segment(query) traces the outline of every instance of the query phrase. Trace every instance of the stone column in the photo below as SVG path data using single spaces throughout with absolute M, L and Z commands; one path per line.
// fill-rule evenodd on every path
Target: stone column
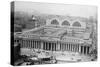
M 60 50 L 60 43 L 58 43 L 58 50 Z
M 66 50 L 66 43 L 65 45 L 65 52 Z
M 54 44 L 54 43 L 52 43 L 53 50 L 54 52 L 54 47 L 55 49 Z
M 74 51 L 74 47 L 72 43 L 72 51 Z
M 32 40 L 30 40 L 31 46 L 32 49 Z
M 29 45 L 28 43 L 30 49 L 30 40 L 28 41 Z
M 63 42 L 61 45 L 61 49 L 63 52 Z
M 71 48 L 73 52 L 73 43 L 72 45 L 72 48 Z
M 34 47 L 34 40 L 32 40 L 33 44 L 33 49 Z
M 46 50 L 48 50 L 48 43 L 46 41 Z
M 30 47 L 28 45 L 28 39 L 27 42 L 27 47 L 26 48 Z
M 50 44 L 51 46 L 51 52 L 52 50 L 52 43 Z
M 72 44 L 70 44 L 70 51 L 72 51 Z
M 45 43 L 46 45 L 46 51 L 47 49 L 47 42 Z
M 37 41 L 37 49 L 39 49 L 39 41 Z
M 75 52 L 77 52 L 77 48 L 78 48 L 76 43 L 75 46 Z
M 34 42 L 36 42 L 35 45 L 37 50 L 37 40 Z
M 28 41 L 28 44 L 27 45 L 29 49 L 29 39 Z
M 31 41 L 31 49 L 32 47 L 32 39 Z
M 61 52 L 63 49 L 62 50 L 63 45 L 61 42 L 61 44 Z
M 32 43 L 34 49 L 34 40 L 32 40 Z
M 62 50 L 63 45 L 61 42 L 61 44 L 61 52 L 63 49 Z
M 43 48 L 45 51 L 45 42 L 43 42 Z
M 37 39 L 36 41 L 36 50 L 37 48 Z
M 41 46 L 40 41 L 39 40 L 38 47 L 40 50 Z
M 69 42 L 67 45 L 67 49 L 69 52 Z
M 73 52 L 75 52 L 75 44 L 73 44 Z
M 46 49 L 46 42 L 44 42 L 45 49 L 44 47 L 45 51 Z
M 26 45 L 26 40 L 24 40 L 24 49 Z
M 87 46 L 87 54 L 89 54 L 89 46 Z
M 55 50 L 55 42 L 54 44 L 54 52 Z
M 55 48 L 56 46 L 55 50 L 56 49 L 55 51 L 57 51 L 57 43 L 54 44 L 56 44 Z
M 25 44 L 26 42 L 25 47 L 26 49 L 27 47 L 27 40 L 25 40 Z
M 68 42 L 67 44 L 67 52 L 68 50 Z
M 28 44 L 27 46 L 28 42 L 26 39 L 26 48 L 28 48 Z
M 49 43 L 47 41 L 47 48 L 48 46 L 47 50 L 49 50 Z
M 68 51 L 70 51 L 70 42 L 68 45 Z
M 72 44 L 73 48 L 73 53 L 74 51 L 74 47 L 75 49 L 74 44 Z
M 32 47 L 32 39 L 31 41 L 31 49 Z
M 43 51 L 44 49 L 44 40 L 43 42 Z M 41 47 L 42 49 L 42 44 Z
M 23 46 L 23 39 L 22 41 L 22 48 Z
M 53 51 L 55 51 L 55 44 L 53 43 L 52 47 L 53 45 Z
M 63 44 L 63 51 L 65 51 L 65 44 Z
M 63 48 L 63 52 L 65 48 L 64 46 L 64 43 L 61 45 L 63 45 L 62 50 Z
M 56 47 L 57 48 L 56 44 L 57 45 L 55 42 L 55 51 L 57 50 Z
M 29 49 L 30 47 L 30 39 L 29 41 Z
M 81 49 L 81 45 L 78 44 L 78 50 L 80 54 L 81 52 L 82 47 Z
M 46 50 L 48 50 L 48 43 L 46 41 Z
M 56 52 L 58 49 L 58 43 L 56 43 Z
M 54 44 L 54 52 L 55 50 L 55 42 Z
M 46 50 L 48 50 L 48 42 L 46 42 Z
M 83 47 L 83 55 L 84 53 L 84 45 Z
M 41 41 L 39 41 L 39 49 L 41 49 Z
M 28 49 L 30 46 L 29 40 L 28 39 Z
M 29 39 L 27 42 L 27 46 L 29 49 Z
M 67 49 L 67 44 L 65 44 L 65 52 Z
M 36 50 L 37 48 L 38 43 L 37 45 L 37 39 L 36 42 Z
M 70 51 L 72 51 L 72 44 L 70 44 Z
M 38 50 L 39 48 L 39 40 L 38 42 Z
M 36 41 L 34 39 L 34 48 L 36 48 Z
M 65 44 L 65 52 L 67 49 L 67 44 Z
M 38 41 L 36 41 L 36 50 L 38 47 Z
M 29 48 L 29 44 L 27 39 L 27 48 Z
M 32 48 L 32 43 L 30 39 L 30 48 Z
M 52 42 L 52 51 L 54 51 L 54 44 Z
M 60 51 L 61 49 L 61 42 L 60 44 Z
M 37 49 L 39 49 L 39 41 L 37 41 Z
M 40 40 L 38 43 L 38 47 L 40 50 L 41 43 L 40 45 Z
M 63 51 L 65 51 L 65 44 L 63 44 Z
M 79 52 L 78 48 L 79 49 L 78 44 L 77 43 L 76 46 L 76 52 Z
M 26 40 L 24 40 L 24 49 L 26 46 Z
M 72 46 L 73 50 L 73 53 L 75 51 L 74 48 L 75 48 L 74 44 L 72 44 L 73 48 Z
M 40 44 L 41 45 L 40 49 L 43 49 L 43 41 L 41 41 Z
M 40 47 L 40 43 L 39 45 L 40 41 L 38 41 L 38 50 Z
M 48 45 L 49 43 L 49 52 L 51 49 L 51 45 L 49 41 Z
M 30 46 L 31 44 L 30 48 L 32 48 L 32 40 L 30 40 Z
M 56 52 L 57 50 L 57 42 L 56 44 Z
M 23 48 L 25 48 L 25 43 L 26 45 L 25 39 L 24 41 Z
M 33 43 L 34 43 L 34 49 L 35 47 L 35 39 Z
M 69 47 L 70 44 L 68 42 L 68 52 L 69 50 L 69 49 L 70 45 Z
M 87 45 L 85 49 L 85 53 L 87 56 Z

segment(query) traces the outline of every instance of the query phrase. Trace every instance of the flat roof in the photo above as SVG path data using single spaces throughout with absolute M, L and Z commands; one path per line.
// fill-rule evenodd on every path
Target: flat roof
M 20 38 L 35 39 L 38 39 L 50 41 L 58 41 L 67 42 L 80 43 L 84 43 L 82 42 L 87 41 L 83 39 L 78 37 L 70 36 L 64 35 L 65 32 L 66 34 L 66 28 L 55 28 L 44 26 L 37 28 L 26 31 L 22 32 L 22 34 L 18 35 Z

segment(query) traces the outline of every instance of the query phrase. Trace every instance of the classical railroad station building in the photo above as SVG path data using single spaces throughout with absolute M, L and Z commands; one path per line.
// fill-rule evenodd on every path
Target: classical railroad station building
M 78 19 L 74 18 L 75 19 L 71 18 L 67 17 L 68 18 L 61 18 L 58 17 L 54 18 L 50 18 L 46 20 L 46 24 L 42 26 L 38 27 L 35 28 L 27 31 L 24 31 L 20 34 L 15 34 L 14 36 L 15 38 L 14 43 L 20 44 L 21 48 L 37 49 L 47 51 L 53 52 L 53 51 L 57 52 L 55 51 L 69 51 L 76 52 L 81 54 L 88 55 L 90 51 L 92 44 L 92 39 L 90 37 L 91 33 L 91 29 L 92 28 L 88 29 L 87 28 L 86 22 L 88 22 L 84 20 L 79 18 Z

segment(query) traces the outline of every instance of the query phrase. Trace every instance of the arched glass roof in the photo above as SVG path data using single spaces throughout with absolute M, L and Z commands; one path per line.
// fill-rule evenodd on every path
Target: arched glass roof
M 64 21 L 63 20 L 62 25 L 65 25 L 70 26 L 70 23 L 68 21 Z
M 81 24 L 77 21 L 75 22 L 74 22 L 72 26 L 79 27 L 81 27 Z
M 55 19 L 51 21 L 51 24 L 58 25 L 59 25 L 59 22 Z

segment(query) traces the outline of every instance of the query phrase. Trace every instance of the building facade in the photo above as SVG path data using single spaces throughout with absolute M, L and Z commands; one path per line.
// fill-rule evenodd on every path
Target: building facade
M 91 30 L 92 29 L 87 30 L 86 26 L 86 22 L 82 21 L 78 19 L 73 20 L 66 18 L 62 19 L 58 18 L 51 18 L 53 19 L 48 19 L 46 20 L 46 24 L 43 26 L 39 27 L 26 31 L 24 31 L 20 34 L 16 34 L 15 37 L 14 43 L 19 43 L 22 49 L 23 48 L 36 49 L 41 50 L 53 52 L 63 51 L 67 51 L 76 52 L 80 54 L 88 55 L 90 51 L 92 44 L 92 39 L 90 38 Z

